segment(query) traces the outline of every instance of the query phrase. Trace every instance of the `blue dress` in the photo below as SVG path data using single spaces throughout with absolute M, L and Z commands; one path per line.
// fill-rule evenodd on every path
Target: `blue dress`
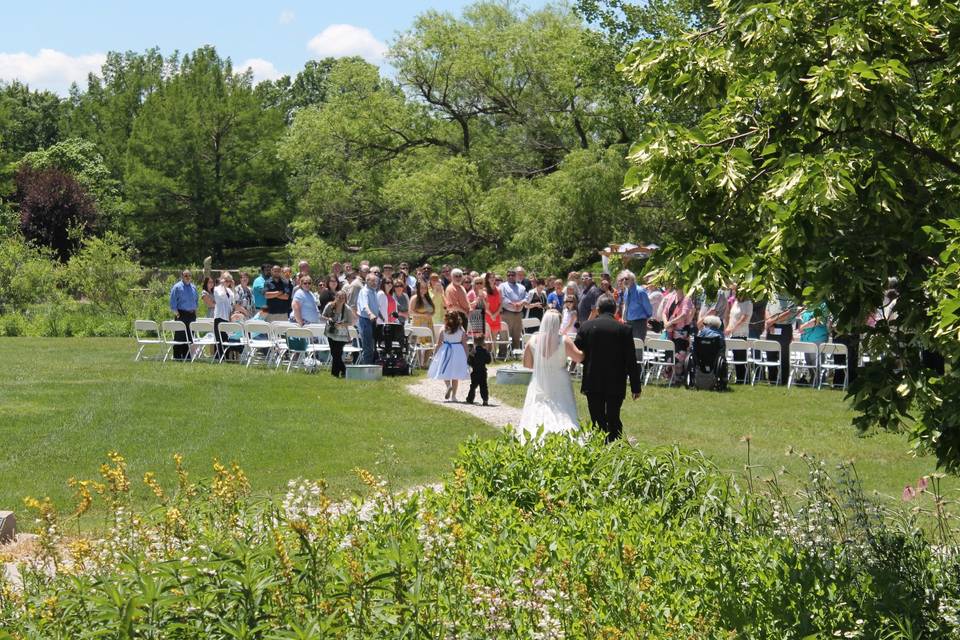
M 470 375 L 466 353 L 462 343 L 463 335 L 463 329 L 458 329 L 455 333 L 451 334 L 444 332 L 442 344 L 432 359 L 428 372 L 428 378 L 443 380 L 456 380 L 469 379 Z

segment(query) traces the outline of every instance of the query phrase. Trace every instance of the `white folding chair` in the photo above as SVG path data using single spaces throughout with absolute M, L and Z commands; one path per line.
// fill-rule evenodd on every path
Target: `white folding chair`
M 291 328 L 286 329 L 286 349 L 284 353 L 288 361 L 286 372 L 288 373 L 294 364 L 302 365 L 303 361 L 309 353 L 309 348 L 313 335 L 312 331 L 306 327 L 295 326 Z M 298 344 L 302 339 L 302 343 Z M 298 342 L 291 342 L 294 340 Z
M 275 367 L 279 367 L 286 354 L 287 349 L 287 345 L 286 341 L 287 333 L 290 329 L 298 327 L 296 324 L 288 321 L 274 321 L 270 323 L 272 330 L 271 335 L 273 342 L 273 349 L 272 354 Z
M 790 368 L 787 384 L 788 389 L 795 383 L 794 380 L 807 371 L 811 374 L 808 386 L 812 387 L 816 384 L 819 370 L 818 345 L 814 343 L 801 341 L 795 341 L 790 343 L 788 352 Z M 802 384 L 798 382 L 795 384 Z
M 762 372 L 766 371 L 768 380 L 772 384 L 778 384 L 778 380 L 770 380 L 770 369 L 781 367 L 780 359 L 781 347 L 779 342 L 768 340 L 755 340 L 750 342 L 750 348 L 748 352 L 749 365 L 752 371 L 751 386 L 755 385 Z
M 263 363 L 269 362 L 275 347 L 275 343 L 271 323 L 261 320 L 248 320 L 243 326 L 246 343 L 245 353 L 246 367 L 249 367 L 256 357 L 259 352 L 263 351 Z
M 143 355 L 145 348 L 157 346 L 162 352 L 157 356 L 158 360 L 162 355 L 164 341 L 157 322 L 150 320 L 134 320 L 134 335 L 138 349 L 134 359 L 135 362 L 142 359 L 146 359 Z
M 325 334 L 326 330 L 326 323 L 311 324 L 306 327 L 311 331 L 313 339 L 308 346 L 308 354 L 313 355 L 322 366 L 328 366 L 332 364 L 329 344 Z
M 178 320 L 170 320 L 161 322 L 161 338 L 166 347 L 163 357 L 162 362 L 166 362 L 171 355 L 175 347 L 180 346 L 185 346 L 188 350 L 188 358 L 191 344 L 189 340 L 189 335 L 185 323 Z M 184 337 L 181 341 L 176 338 L 176 333 L 181 333 Z
M 538 318 L 522 318 L 522 325 L 523 331 L 526 335 L 529 329 L 538 329 L 542 321 Z
M 362 345 L 359 332 L 353 325 L 347 328 L 350 341 L 344 345 L 343 353 L 344 357 L 350 356 L 350 357 L 354 363 L 362 352 Z
M 665 369 L 669 368 L 672 370 L 676 365 L 676 348 L 673 341 L 659 338 L 647 338 L 644 342 L 644 352 L 643 359 L 645 363 L 644 385 L 648 383 L 651 376 L 655 371 L 655 378 L 659 378 Z
M 217 337 L 214 330 L 214 323 L 213 319 L 203 318 L 192 322 L 190 326 L 190 331 L 192 342 L 192 361 L 196 361 L 204 358 L 209 358 L 211 362 L 215 361 L 215 356 L 212 350 L 209 355 L 205 355 L 209 347 L 215 347 L 217 342 Z
M 821 388 L 826 377 L 832 372 L 830 387 L 833 388 L 837 386 L 835 382 L 836 374 L 839 371 L 844 372 L 843 381 L 841 388 L 846 391 L 849 378 L 849 351 L 846 344 L 832 342 L 819 344 L 820 372 L 818 384 L 818 389 Z M 837 359 L 842 356 L 843 361 L 838 364 Z
M 410 364 L 412 368 L 422 368 L 426 367 L 430 357 L 434 351 L 436 338 L 431 329 L 426 327 L 413 326 L 409 328 L 408 338 L 410 342 Z
M 503 355 L 502 360 L 507 360 L 511 354 L 511 338 L 508 326 L 504 323 L 501 323 L 501 329 L 498 334 L 492 336 L 491 351 L 492 359 L 496 360 L 502 347 Z
M 221 363 L 225 360 L 227 355 L 230 350 L 240 350 L 241 354 L 246 350 L 246 336 L 243 325 L 238 322 L 222 322 L 218 327 L 219 333 L 228 335 L 229 340 L 223 342 L 221 348 L 221 354 L 218 362 Z M 234 338 L 233 342 L 229 338 Z
M 728 338 L 726 341 L 726 355 L 728 364 L 729 378 L 736 378 L 736 366 L 741 366 L 746 367 L 746 372 L 744 378 L 744 383 L 749 380 L 751 375 L 749 353 L 749 341 L 741 338 Z M 737 359 L 736 355 L 738 352 L 743 354 L 741 359 Z

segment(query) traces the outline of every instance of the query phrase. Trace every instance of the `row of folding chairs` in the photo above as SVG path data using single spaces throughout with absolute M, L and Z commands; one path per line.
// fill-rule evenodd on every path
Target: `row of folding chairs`
M 808 377 L 808 385 L 822 388 L 829 378 L 831 387 L 840 386 L 845 390 L 849 379 L 848 371 L 849 361 L 847 345 L 830 342 L 820 344 L 796 341 L 789 345 L 789 372 L 787 384 L 788 388 L 796 384 L 803 375 Z M 725 340 L 729 377 L 735 377 L 737 365 L 745 368 L 746 376 L 752 386 L 764 377 L 773 384 L 777 382 L 771 371 L 781 366 L 781 346 L 779 342 L 768 340 L 729 338 Z M 665 371 L 671 371 L 680 364 L 676 356 L 676 348 L 671 340 L 650 337 L 644 340 L 634 339 L 635 350 L 643 355 L 638 359 L 644 384 L 649 383 L 650 379 L 658 380 Z M 835 384 L 838 371 L 844 373 L 841 384 Z
M 182 347 L 187 350 L 187 358 L 192 362 L 206 360 L 223 363 L 231 352 L 239 352 L 238 361 L 248 367 L 257 362 L 279 367 L 286 362 L 288 372 L 292 366 L 300 366 L 307 357 L 314 356 L 321 365 L 329 364 L 329 346 L 325 333 L 325 325 L 319 324 L 301 327 L 295 323 L 252 320 L 244 322 L 221 322 L 216 329 L 213 319 L 203 318 L 191 322 L 189 329 L 183 321 L 170 320 L 159 323 L 151 320 L 135 320 L 134 335 L 138 349 L 134 359 L 140 361 L 150 349 L 157 349 L 157 358 L 166 363 L 173 355 L 175 348 Z M 344 356 L 360 353 L 359 338 L 355 329 L 350 327 L 351 342 L 344 347 Z M 228 341 L 221 341 L 217 333 L 228 335 Z

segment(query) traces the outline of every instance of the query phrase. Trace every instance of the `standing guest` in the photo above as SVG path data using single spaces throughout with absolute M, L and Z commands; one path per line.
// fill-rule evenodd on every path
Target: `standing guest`
M 337 292 L 340 287 L 339 281 L 335 275 L 331 274 L 327 279 L 324 287 L 317 293 L 317 304 L 320 309 L 324 309 L 326 305 L 333 301 Z
M 429 287 L 432 299 L 434 303 L 434 309 L 433 324 L 438 325 L 442 324 L 445 317 L 445 289 L 439 274 L 435 273 L 431 273 L 429 277 Z
M 468 302 L 470 306 L 470 311 L 468 315 L 467 332 L 469 338 L 473 338 L 482 337 L 485 332 L 485 316 L 486 304 L 483 278 L 479 276 L 473 279 L 473 285 L 467 296 Z
M 301 276 L 299 289 L 293 294 L 292 307 L 294 321 L 300 326 L 319 323 L 320 319 L 320 315 L 317 300 L 311 292 L 312 278 L 305 274 Z
M 564 306 L 562 311 L 560 333 L 567 336 L 576 337 L 578 325 L 577 301 L 576 296 L 572 293 L 568 293 L 564 300 Z M 572 286 L 568 288 L 572 290 Z
M 338 282 L 342 282 L 343 268 L 341 262 L 336 261 L 331 264 L 331 271 L 330 276 L 337 280 Z
M 511 350 L 519 350 L 521 346 L 521 338 L 523 333 L 522 322 L 522 314 L 526 301 L 526 289 L 518 281 L 518 273 L 522 268 L 508 269 L 507 276 L 507 282 L 501 285 L 499 289 L 502 297 L 502 304 L 503 308 L 502 315 L 509 331 L 511 343 Z
M 213 318 L 215 306 L 214 292 L 217 282 L 210 276 L 208 275 L 203 278 L 200 291 L 200 297 L 206 308 L 205 317 L 208 318 Z
M 406 324 L 409 318 L 409 307 L 410 297 L 406 290 L 406 279 L 399 277 L 394 280 L 393 295 L 395 301 L 397 318 L 396 321 L 402 324 Z
M 466 291 L 462 284 L 463 278 L 463 271 L 458 268 L 451 271 L 451 275 L 452 281 L 446 288 L 444 297 L 446 313 L 454 312 L 460 314 L 460 326 L 464 327 L 466 323 L 469 310 L 469 304 Z
M 233 289 L 234 280 L 229 272 L 222 272 L 220 279 L 220 284 L 213 289 L 214 307 L 214 333 L 216 337 L 215 353 L 218 359 L 222 357 L 224 349 L 224 344 L 228 339 L 227 335 L 219 331 L 219 325 L 223 322 L 229 322 L 233 312 L 236 299 L 236 295 Z
M 649 329 L 658 335 L 663 331 L 663 324 L 659 319 L 662 302 L 664 297 L 664 293 L 661 288 L 652 284 L 653 279 L 655 274 L 651 272 L 646 275 L 644 279 L 645 286 L 651 306 L 651 314 L 649 324 Z
M 264 262 L 261 266 L 259 276 L 255 279 L 251 288 L 253 299 L 253 305 L 257 310 L 267 305 L 265 294 L 265 285 L 271 276 L 272 265 Z
M 695 312 L 692 297 L 688 295 L 679 287 L 674 287 L 664 298 L 661 308 L 662 317 L 667 338 L 674 342 L 675 348 L 675 357 L 678 364 L 671 373 L 671 382 L 678 378 L 689 349 L 689 335 Z
M 304 260 L 300 260 L 298 264 L 298 271 L 293 280 L 298 287 L 301 280 L 305 276 L 310 276 L 310 269 L 308 261 Z
M 544 312 L 548 306 L 547 301 L 547 293 L 545 292 L 544 281 L 534 278 L 530 281 L 534 288 L 527 294 L 527 298 L 525 304 L 526 317 L 542 320 Z M 529 328 L 526 333 L 537 333 L 537 328 Z
M 235 304 L 237 309 L 243 316 L 244 320 L 252 317 L 254 313 L 254 307 L 252 290 L 249 285 L 249 275 L 245 272 L 240 272 L 240 282 L 235 288 L 236 299 Z
M 815 307 L 806 309 L 800 314 L 800 324 L 797 328 L 800 332 L 800 341 L 809 342 L 818 345 L 828 342 L 830 330 L 829 323 L 829 310 L 824 302 Z M 808 365 L 816 365 L 818 354 L 805 353 L 805 360 Z
M 359 295 L 364 283 L 357 272 L 351 272 L 347 277 L 347 283 L 341 288 L 347 295 L 347 303 L 351 310 L 355 320 L 359 318 L 358 305 L 358 301 Z
M 575 289 L 576 287 L 575 295 L 579 298 L 583 291 L 580 283 L 581 273 L 574 271 L 568 272 L 567 281 L 569 283 L 574 283 Z
M 367 275 L 364 286 L 360 290 L 357 303 L 358 319 L 358 326 L 362 349 L 360 364 L 374 364 L 376 357 L 376 349 L 374 333 L 377 322 L 380 316 L 380 310 L 377 297 L 377 277 L 372 273 Z
M 345 344 L 350 341 L 349 329 L 354 323 L 353 313 L 347 304 L 347 293 L 342 290 L 336 293 L 334 299 L 324 307 L 322 315 L 326 322 L 325 333 L 330 350 L 332 366 L 331 371 L 334 377 L 345 377 L 346 369 L 343 359 L 343 352 Z
M 551 309 L 562 311 L 565 294 L 564 293 L 564 284 L 561 278 L 553 278 L 553 290 L 547 295 L 547 306 Z
M 623 319 L 631 328 L 632 334 L 635 339 L 645 340 L 649 319 L 653 316 L 652 308 L 647 291 L 637 283 L 636 276 L 630 270 L 625 270 L 619 275 L 623 282 L 624 291 L 623 296 Z
M 731 307 L 725 333 L 727 337 L 745 339 L 749 338 L 749 326 L 753 311 L 753 305 L 751 300 L 747 298 L 743 292 L 737 291 L 735 286 L 731 288 L 737 293 Z M 739 364 L 735 366 L 737 384 L 746 384 L 747 365 Z M 734 360 L 741 361 L 746 360 L 746 350 L 738 349 L 732 351 Z
M 264 288 L 267 306 L 270 312 L 270 321 L 288 321 L 291 307 L 292 284 L 282 276 L 283 271 L 280 265 L 273 265 L 271 272 L 271 278 L 267 282 Z
M 525 270 L 523 267 L 518 265 L 515 269 L 516 273 L 517 283 L 524 288 L 525 292 L 530 292 L 533 288 L 531 280 L 527 278 Z
M 190 340 L 189 327 L 196 318 L 196 313 L 198 305 L 198 290 L 192 282 L 192 274 L 188 269 L 181 272 L 181 280 L 175 283 L 171 289 L 169 305 L 175 319 L 184 323 L 186 331 L 176 331 L 174 337 L 177 342 L 185 342 Z M 173 356 L 175 360 L 187 360 L 190 347 L 186 344 L 173 346 Z
M 435 355 L 428 370 L 428 378 L 444 380 L 446 388 L 445 400 L 457 401 L 456 396 L 459 380 L 470 378 L 470 373 L 468 368 L 466 352 L 467 336 L 462 326 L 460 313 L 451 309 L 445 317 L 444 329 L 437 341 Z
M 410 299 L 410 308 L 413 327 L 429 328 L 433 335 L 433 318 L 435 311 L 435 304 L 429 290 L 429 286 L 427 282 L 423 280 L 417 280 L 414 296 Z M 425 337 L 418 340 L 421 345 L 432 344 L 433 341 Z M 419 363 L 422 368 L 426 354 L 422 350 L 419 354 L 420 361 Z
M 445 290 L 451 284 L 452 280 L 452 271 L 450 265 L 444 264 L 441 269 L 440 274 L 441 283 Z
M 292 267 L 286 265 L 282 267 L 282 275 L 283 279 L 291 284 L 291 294 L 292 292 L 292 288 L 294 281 L 292 271 Z
M 610 295 L 617 304 L 617 308 L 614 314 L 614 319 L 622 323 L 621 307 L 618 296 L 619 296 L 619 292 L 614 288 L 611 282 L 609 274 L 603 274 L 599 285 L 600 295 Z
M 394 267 L 390 264 L 385 264 L 382 269 L 382 279 L 387 280 L 394 282 Z
M 495 283 L 495 275 L 491 272 L 486 272 L 483 278 L 484 288 L 486 299 L 485 320 L 487 335 L 492 343 L 499 336 L 502 330 L 502 297 L 498 288 Z
M 474 348 L 472 352 L 468 357 L 468 364 L 470 367 L 470 387 L 465 402 L 468 404 L 474 404 L 476 391 L 479 389 L 479 391 L 483 406 L 489 406 L 488 375 L 487 366 L 491 361 L 491 356 L 485 347 L 483 336 L 477 336 L 474 341 Z
M 394 324 L 398 323 L 397 314 L 397 302 L 393 295 L 394 282 L 391 280 L 384 278 L 381 283 L 377 295 L 377 300 L 379 312 L 377 321 L 381 324 Z
M 580 276 L 580 292 L 578 306 L 578 317 L 580 323 L 584 323 L 594 318 L 597 314 L 597 302 L 601 294 L 600 288 L 595 285 L 591 272 L 583 272 Z
M 351 262 L 345 261 L 343 264 L 343 269 L 339 277 L 342 285 L 345 284 L 351 280 L 351 277 L 354 273 L 353 267 Z
M 400 272 L 403 278 L 405 287 L 407 290 L 408 295 L 412 295 L 415 291 L 417 279 L 415 276 L 410 273 L 409 263 L 404 262 L 400 262 Z

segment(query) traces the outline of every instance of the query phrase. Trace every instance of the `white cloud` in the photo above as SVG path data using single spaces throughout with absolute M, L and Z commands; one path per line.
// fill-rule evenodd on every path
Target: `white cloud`
M 98 73 L 106 59 L 105 53 L 97 53 L 75 56 L 51 49 L 41 49 L 37 55 L 25 53 L 0 53 L 0 80 L 9 81 L 18 80 L 29 85 L 35 89 L 46 89 L 65 94 L 71 83 L 76 82 L 83 87 L 90 72 Z
M 295 18 L 295 13 L 291 10 L 285 9 L 281 11 L 279 16 L 278 21 L 281 25 L 285 25 L 289 24 L 293 22 Z
M 271 62 L 261 58 L 250 58 L 235 67 L 235 71 L 241 73 L 245 71 L 249 68 L 253 73 L 254 82 L 258 83 L 265 80 L 275 80 L 283 75 Z
M 317 58 L 332 57 L 359 56 L 376 65 L 381 62 L 387 50 L 387 46 L 382 42 L 376 39 L 368 29 L 346 24 L 335 24 L 327 27 L 308 42 L 307 47 Z

